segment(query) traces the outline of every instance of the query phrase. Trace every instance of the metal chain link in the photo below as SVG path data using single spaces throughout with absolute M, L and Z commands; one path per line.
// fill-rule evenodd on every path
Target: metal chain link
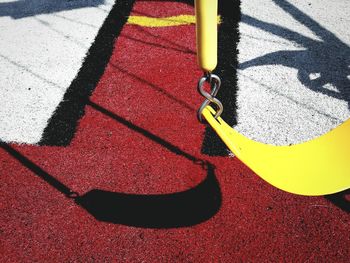
M 216 97 L 217 94 L 221 85 L 221 81 L 219 77 L 216 75 L 210 73 L 206 73 L 199 81 L 197 87 L 198 91 L 202 96 L 206 98 L 206 99 L 201 105 L 197 113 L 197 116 L 200 122 L 204 122 L 202 117 L 202 113 L 204 109 L 205 108 L 212 103 L 216 106 L 216 110 L 215 119 L 216 119 L 222 114 L 223 110 L 223 106 L 222 104 Z M 210 93 L 204 90 L 204 85 L 207 81 L 210 85 L 211 89 Z

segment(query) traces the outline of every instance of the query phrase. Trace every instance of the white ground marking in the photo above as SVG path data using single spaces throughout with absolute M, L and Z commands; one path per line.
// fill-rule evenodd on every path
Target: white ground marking
M 251 138 L 268 143 L 277 144 L 289 144 L 308 140 L 324 133 L 341 123 L 349 117 L 350 90 L 349 79 L 350 69 L 349 65 L 350 21 L 348 17 L 350 10 L 350 1 L 345 0 L 329 1 L 314 0 L 289 2 L 304 13 L 298 21 L 289 13 L 296 14 L 296 10 L 285 4 L 285 10 L 276 4 L 285 1 L 259 0 L 242 0 L 242 20 L 240 24 L 241 40 L 239 44 L 239 59 L 241 67 L 239 71 L 238 114 L 238 124 L 236 128 Z M 96 34 L 112 5 L 112 0 L 92 0 L 58 1 L 40 0 L 32 1 L 0 0 L 0 138 L 5 141 L 34 144 L 40 141 L 44 129 L 48 121 L 79 69 L 82 61 Z M 327 66 L 335 77 L 326 76 L 324 81 L 311 89 L 306 80 L 322 80 Z M 304 84 L 297 78 L 301 68 L 302 69 Z M 319 23 L 320 27 L 309 21 L 308 16 Z M 320 29 L 333 34 L 317 34 Z M 348 63 L 345 70 L 340 62 Z M 264 59 L 260 57 L 277 51 Z
M 42 0 L 18 1 L 0 0 L 0 118 L 0 139 L 4 141 L 33 144 L 39 142 L 47 122 L 62 99 L 65 92 L 76 75 L 88 50 L 104 20 L 108 14 L 114 1 L 110 0 L 94 0 L 56 1 Z
M 313 0 L 304 1 L 264 0 L 242 0 L 242 20 L 240 24 L 239 63 L 238 124 L 234 127 L 250 138 L 267 143 L 282 145 L 302 142 L 321 135 L 340 124 L 350 117 L 350 82 L 347 76 L 350 74 L 349 66 L 350 62 L 350 36 L 349 25 L 350 1 L 346 0 L 329 1 Z

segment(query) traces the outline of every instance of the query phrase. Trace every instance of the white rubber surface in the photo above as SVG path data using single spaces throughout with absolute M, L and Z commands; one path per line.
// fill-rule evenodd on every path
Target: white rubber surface
M 33 144 L 39 142 L 49 119 L 60 102 L 66 90 L 76 75 L 89 48 L 108 13 L 114 1 L 110 0 L 78 0 L 70 1 L 64 0 L 60 1 L 42 0 L 16 1 L 0 0 L 0 126 L 0 137 L 3 141 Z

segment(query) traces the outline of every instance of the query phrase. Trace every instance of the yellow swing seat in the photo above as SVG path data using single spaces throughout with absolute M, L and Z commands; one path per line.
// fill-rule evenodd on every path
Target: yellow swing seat
M 216 112 L 208 105 L 209 101 L 215 102 L 216 90 L 211 95 L 207 93 L 206 102 L 202 104 L 200 112 L 209 124 L 233 153 L 244 163 L 258 175 L 274 186 L 288 192 L 304 195 L 322 195 L 336 193 L 350 188 L 350 119 L 338 127 L 328 133 L 313 140 L 304 143 L 288 146 L 279 146 L 269 145 L 254 141 L 237 132 L 219 117 L 215 116 Z M 217 61 L 217 18 L 218 0 L 195 0 L 198 63 L 204 72 L 209 73 L 216 68 Z
M 235 130 L 219 117 L 215 120 L 215 111 L 208 105 L 203 111 L 203 116 L 223 141 L 234 154 L 238 158 L 263 179 L 274 186 L 288 192 L 304 195 L 321 195 L 330 194 L 345 190 L 350 187 L 350 142 L 349 138 L 350 130 L 350 119 L 338 127 L 323 135 L 310 141 L 299 144 L 288 146 L 280 146 L 270 145 L 254 141 L 244 136 Z

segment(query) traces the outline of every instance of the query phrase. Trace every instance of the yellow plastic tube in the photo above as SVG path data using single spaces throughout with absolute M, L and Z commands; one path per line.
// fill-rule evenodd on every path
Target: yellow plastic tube
M 217 22 L 218 4 L 218 0 L 195 0 L 196 24 L 197 51 L 197 55 L 198 63 L 204 72 L 209 72 L 213 71 L 216 67 L 217 63 Z
M 251 140 L 236 131 L 220 118 L 216 119 L 212 116 L 216 112 L 208 105 L 203 112 L 204 117 L 228 147 L 235 155 L 238 158 L 255 172 L 259 176 L 274 186 L 288 192 L 303 195 L 324 195 L 339 192 L 350 188 L 350 119 L 338 127 L 327 133 L 313 140 L 304 143 L 288 146 L 277 146 L 265 144 Z

